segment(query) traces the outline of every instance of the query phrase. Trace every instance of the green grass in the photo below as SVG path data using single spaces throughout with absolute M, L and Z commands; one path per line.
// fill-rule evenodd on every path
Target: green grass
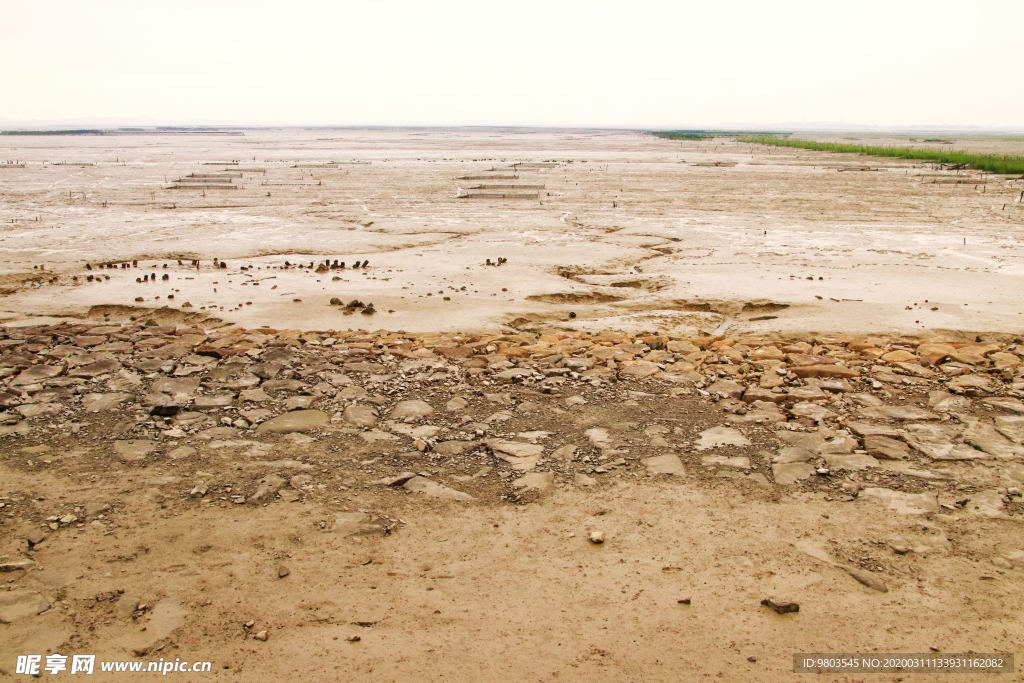
M 739 142 L 770 145 L 780 147 L 790 147 L 837 153 L 857 154 L 913 160 L 918 160 L 964 168 L 971 168 L 997 174 L 1024 174 L 1024 157 L 1019 156 L 984 154 L 974 154 L 963 152 L 895 147 L 868 146 L 837 143 L 823 143 L 811 141 L 788 139 L 770 135 L 747 135 L 736 137 Z
M 662 132 L 653 132 L 652 134 L 661 138 L 673 140 L 701 140 L 715 137 L 717 133 L 705 131 L 664 131 Z

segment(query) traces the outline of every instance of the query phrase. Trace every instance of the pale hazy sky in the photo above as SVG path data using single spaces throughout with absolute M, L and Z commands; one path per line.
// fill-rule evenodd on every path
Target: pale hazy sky
M 738 122 L 833 121 L 880 125 L 964 125 L 1024 127 L 1024 79 L 1020 49 L 1024 43 L 1024 0 L 682 1 L 669 2 L 399 1 L 392 2 L 183 0 L 0 0 L 0 120 L 150 117 L 159 121 L 258 124 L 568 125 L 624 127 L 680 127 Z

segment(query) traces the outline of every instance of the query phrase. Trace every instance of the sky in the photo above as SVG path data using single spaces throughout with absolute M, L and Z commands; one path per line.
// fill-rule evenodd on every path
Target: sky
M 0 0 L 0 119 L 17 122 L 146 120 L 155 123 L 265 125 L 489 125 L 672 128 L 827 121 L 888 127 L 924 125 L 1024 129 L 1024 90 L 1019 49 L 1024 42 L 1024 3 L 1020 0 L 903 0 L 832 2 L 827 0 L 620 2 L 587 1 L 450 2 L 441 0 L 305 1 Z

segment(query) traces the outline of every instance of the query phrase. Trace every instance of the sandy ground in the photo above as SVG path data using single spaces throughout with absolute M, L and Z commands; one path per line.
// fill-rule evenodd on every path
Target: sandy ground
M 1024 320 L 1021 231 L 1024 221 L 1020 180 L 925 168 L 904 162 L 744 145 L 727 140 L 671 142 L 625 132 L 459 130 L 390 130 L 246 131 L 245 136 L 0 137 L 0 157 L 26 163 L 24 168 L 0 168 L 3 221 L 0 266 L 8 282 L 3 307 L 10 322 L 35 316 L 79 315 L 93 305 L 114 303 L 213 307 L 222 318 L 248 327 L 341 328 L 329 298 L 370 300 L 385 313 L 355 328 L 468 331 L 489 329 L 525 316 L 535 321 L 567 321 L 573 311 L 580 326 L 675 332 L 712 331 L 724 324 L 730 332 L 1018 330 Z M 461 191 L 488 181 L 458 177 L 518 175 L 504 183 L 542 185 L 538 199 L 457 199 Z M 234 171 L 236 189 L 163 189 L 189 174 Z M 369 271 L 318 274 L 278 269 L 283 263 L 366 260 Z M 69 281 L 89 263 L 136 260 L 143 271 L 107 271 L 103 285 Z M 956 147 L 1019 154 L 1019 140 L 958 140 Z M 178 258 L 228 261 L 232 273 L 176 266 Z M 61 275 L 58 283 L 35 286 L 18 284 L 40 275 L 37 264 Z M 154 267 L 171 280 L 139 284 L 134 280 Z M 514 162 L 553 162 L 556 166 L 508 168 Z M 906 140 L 864 138 L 857 142 L 909 144 Z M 509 259 L 498 269 L 483 264 L 500 257 Z M 245 277 L 234 268 L 253 265 Z

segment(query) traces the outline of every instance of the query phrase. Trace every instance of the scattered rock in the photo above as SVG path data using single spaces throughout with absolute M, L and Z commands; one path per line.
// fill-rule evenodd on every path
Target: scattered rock
M 318 410 L 300 410 L 289 412 L 260 424 L 256 431 L 258 435 L 270 433 L 285 434 L 296 432 L 307 432 L 323 428 L 329 425 L 330 419 L 326 413 Z
M 798 603 L 792 602 L 777 601 L 775 600 L 766 598 L 761 601 L 761 605 L 768 607 L 780 615 L 799 612 L 800 608 Z

